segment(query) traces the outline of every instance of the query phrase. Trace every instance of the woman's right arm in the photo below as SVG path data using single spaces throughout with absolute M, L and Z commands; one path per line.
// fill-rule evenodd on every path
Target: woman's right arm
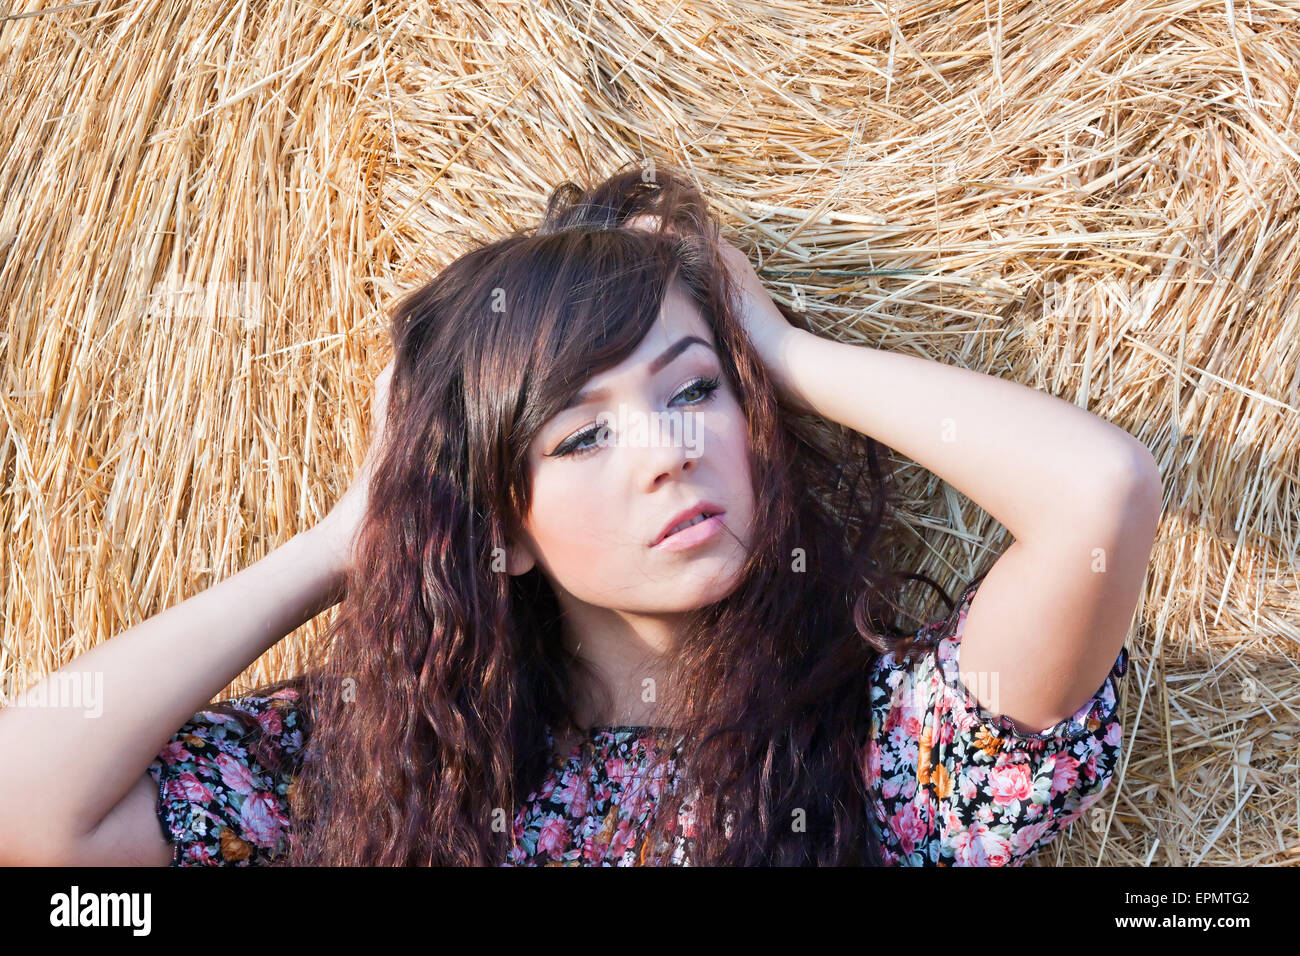
M 251 566 L 85 652 L 25 692 L 0 714 L 0 865 L 56 865 L 83 862 L 103 853 L 86 851 L 93 843 L 121 848 L 123 864 L 157 857 L 163 848 L 148 767 L 173 734 L 276 642 L 341 599 L 346 572 L 330 527 L 320 524 L 294 537 Z M 134 845 L 147 832 L 153 846 Z

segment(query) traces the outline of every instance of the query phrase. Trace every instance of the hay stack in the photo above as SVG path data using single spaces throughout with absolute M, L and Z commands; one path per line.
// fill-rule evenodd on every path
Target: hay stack
M 1294 864 L 1300 857 L 1300 809 L 1296 804 L 1300 397 L 1297 200 L 1300 193 L 1300 14 L 1288 4 L 1081 2 L 1064 9 L 1031 2 L 805 3 L 756 11 L 747 4 L 393 4 L 34 3 L 14 2 L 0 25 L 0 301 L 5 381 L 0 455 L 4 625 L 0 675 L 10 696 L 88 648 L 248 565 L 329 510 L 364 455 L 370 382 L 386 360 L 383 307 L 476 242 L 535 221 L 547 191 L 562 178 L 594 179 L 633 158 L 691 169 L 776 293 L 821 333 L 974 367 L 1052 392 L 1121 425 L 1151 447 L 1162 467 L 1168 500 L 1124 691 L 1124 763 L 1101 805 L 1035 864 Z M 899 545 L 914 565 L 954 585 L 1009 544 L 1003 528 L 923 470 L 900 460 L 915 536 Z M 229 692 L 294 672 L 319 618 L 254 665 Z

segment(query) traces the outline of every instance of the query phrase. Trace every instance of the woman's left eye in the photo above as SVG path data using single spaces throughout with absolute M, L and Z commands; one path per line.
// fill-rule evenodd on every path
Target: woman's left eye
M 551 454 L 556 457 L 568 457 L 581 458 L 599 449 L 599 445 L 585 445 L 584 442 L 595 439 L 602 426 L 596 425 L 583 430 L 570 438 Z M 692 405 L 701 405 L 711 400 L 720 385 L 720 376 L 695 380 L 677 393 L 677 398 L 694 392 L 701 393 L 700 397 L 688 403 Z
M 711 396 L 719 386 L 719 378 L 715 376 L 711 378 L 698 380 L 690 384 L 678 394 L 683 395 L 693 391 L 698 391 L 702 393 L 701 397 L 697 401 L 691 404 L 700 404 Z

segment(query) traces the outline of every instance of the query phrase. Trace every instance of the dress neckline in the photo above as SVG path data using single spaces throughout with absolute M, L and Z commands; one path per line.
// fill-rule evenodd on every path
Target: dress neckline
M 631 734 L 635 739 L 654 738 L 663 738 L 672 734 L 672 728 L 659 725 L 618 725 L 603 724 L 591 726 L 584 731 L 579 731 L 571 738 L 572 742 L 569 746 L 580 750 L 584 745 L 602 744 L 607 741 Z M 548 725 L 547 730 L 548 743 L 554 744 L 556 740 L 555 728 Z
M 667 727 L 659 725 L 592 725 L 589 729 L 589 733 L 594 733 L 612 731 L 638 731 L 667 730 L 672 729 Z

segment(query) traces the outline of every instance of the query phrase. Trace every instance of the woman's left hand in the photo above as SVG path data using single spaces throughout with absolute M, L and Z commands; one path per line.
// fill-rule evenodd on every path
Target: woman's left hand
M 741 295 L 741 321 L 750 340 L 766 366 L 774 372 L 784 343 L 792 336 L 802 331 L 791 324 L 781 312 L 765 288 L 748 257 L 737 247 L 719 236 L 718 243 L 721 254 Z

